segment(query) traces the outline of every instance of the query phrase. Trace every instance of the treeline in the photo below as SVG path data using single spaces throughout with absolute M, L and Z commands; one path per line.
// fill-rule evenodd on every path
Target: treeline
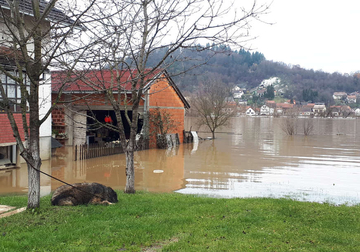
M 204 83 L 204 75 L 215 75 L 228 85 L 235 85 L 249 89 L 256 87 L 265 79 L 272 77 L 280 77 L 282 84 L 287 86 L 284 97 L 290 99 L 294 99 L 302 101 L 324 102 L 331 103 L 333 92 L 342 91 L 349 93 L 360 90 L 360 75 L 345 75 L 338 73 L 328 73 L 320 71 L 309 70 L 279 62 L 268 61 L 262 53 L 258 52 L 252 52 L 242 49 L 238 51 L 234 50 L 227 46 L 212 46 L 208 44 L 204 46 L 199 45 L 194 48 L 182 49 L 173 53 L 171 60 L 178 59 L 168 69 L 177 85 L 185 94 L 196 91 L 200 84 L 207 85 Z M 157 62 L 158 57 L 162 57 L 163 51 L 154 52 L 150 60 L 150 64 Z M 177 75 L 185 70 L 186 74 Z M 194 67 L 195 68 L 187 72 L 186 70 Z M 199 63 L 204 65 L 196 67 Z

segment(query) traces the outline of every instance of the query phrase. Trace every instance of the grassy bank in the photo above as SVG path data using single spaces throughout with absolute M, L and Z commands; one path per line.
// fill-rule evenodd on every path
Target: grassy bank
M 360 207 L 333 206 L 326 204 L 308 203 L 282 199 L 217 199 L 175 194 L 157 194 L 140 192 L 134 195 L 118 193 L 119 203 L 109 206 L 100 206 L 54 207 L 50 205 L 50 196 L 42 198 L 40 211 L 28 211 L 0 220 L 0 251 L 154 251 L 158 250 L 169 251 L 287 251 L 291 250 L 318 251 L 360 251 Z M 26 197 L 0 197 L 0 204 L 7 204 L 21 207 L 26 205 Z

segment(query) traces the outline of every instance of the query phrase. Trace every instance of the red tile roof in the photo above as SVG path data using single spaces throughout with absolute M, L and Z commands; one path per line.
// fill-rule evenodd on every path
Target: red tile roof
M 276 107 L 279 108 L 288 109 L 293 108 L 294 105 L 293 104 L 283 103 L 276 103 Z
M 116 70 L 95 70 L 91 71 L 83 72 L 80 71 L 68 76 L 67 72 L 52 72 L 52 92 L 57 94 L 63 85 L 62 93 L 96 93 L 107 90 L 112 86 L 115 91 L 120 87 L 121 91 L 125 91 L 127 92 L 132 91 L 132 80 L 138 81 L 137 70 L 127 70 L 119 71 L 118 75 Z M 184 104 L 185 108 L 190 108 L 189 104 L 184 97 L 167 72 L 166 70 L 157 69 L 152 72 L 149 68 L 145 77 L 145 83 L 143 88 L 146 89 L 154 83 L 154 81 L 163 78 L 168 80 L 169 85 L 173 87 L 175 91 Z M 139 83 L 137 83 L 136 89 L 139 89 Z M 120 76 L 116 78 L 113 76 Z
M 315 103 L 309 103 L 305 106 L 312 108 L 315 106 Z
M 79 71 L 73 74 L 69 75 L 66 71 L 56 72 L 52 72 L 52 91 L 57 93 L 64 84 L 63 92 L 96 92 L 103 91 L 113 86 L 113 90 L 117 90 L 120 86 L 122 91 L 132 91 L 132 80 L 138 81 L 139 78 L 137 70 L 124 70 L 120 71 L 112 70 L 93 70 L 91 71 Z M 145 78 L 145 85 L 155 79 L 162 70 L 156 70 L 151 73 L 149 68 L 148 73 Z M 139 89 L 139 82 L 136 88 Z

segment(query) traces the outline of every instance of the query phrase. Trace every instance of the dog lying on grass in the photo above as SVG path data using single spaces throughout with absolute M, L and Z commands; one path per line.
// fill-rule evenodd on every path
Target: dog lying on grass
M 111 188 L 98 183 L 76 183 L 71 185 L 73 186 L 65 185 L 61 186 L 56 189 L 51 199 L 51 205 L 68 206 L 72 206 L 84 204 L 102 204 L 107 205 L 118 202 L 117 195 L 115 191 Z

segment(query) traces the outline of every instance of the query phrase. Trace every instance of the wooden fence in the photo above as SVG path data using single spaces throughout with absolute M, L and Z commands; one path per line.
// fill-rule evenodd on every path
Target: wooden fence
M 123 148 L 119 145 L 105 146 L 93 145 L 89 145 L 83 144 L 85 145 L 76 145 L 74 149 L 75 153 L 74 152 L 75 161 L 78 160 L 83 160 L 98 157 L 111 155 L 123 153 Z

